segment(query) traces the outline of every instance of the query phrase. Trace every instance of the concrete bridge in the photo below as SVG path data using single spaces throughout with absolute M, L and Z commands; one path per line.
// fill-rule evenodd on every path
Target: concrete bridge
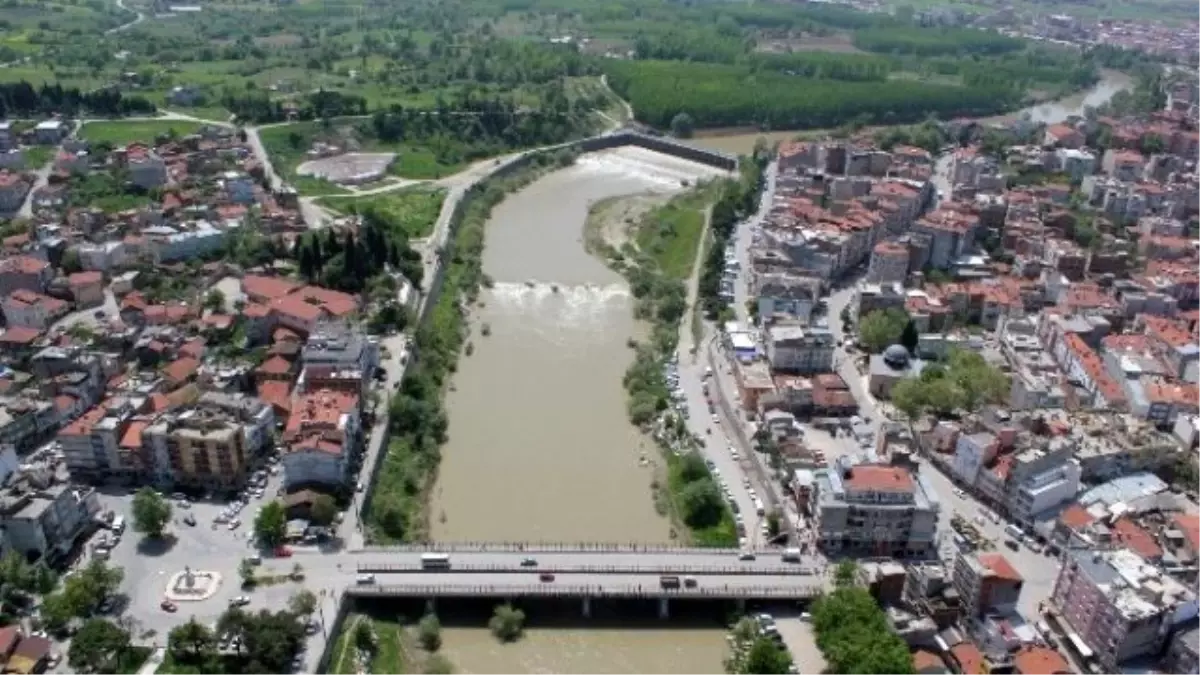
M 392 599 L 425 602 L 425 611 L 435 611 L 439 600 L 481 600 L 518 603 L 579 600 L 582 616 L 591 617 L 593 601 L 650 601 L 656 604 L 659 618 L 669 618 L 672 600 L 692 605 L 699 602 L 718 603 L 735 603 L 743 611 L 747 602 L 784 602 L 809 600 L 824 591 L 820 580 L 810 577 L 803 581 L 795 577 L 730 577 L 712 576 L 695 578 L 696 587 L 663 588 L 658 574 L 601 574 L 579 573 L 556 575 L 553 581 L 541 581 L 539 575 L 498 574 L 485 576 L 473 575 L 456 576 L 444 573 L 405 577 L 412 583 L 392 583 L 356 584 L 345 592 L 353 600 Z

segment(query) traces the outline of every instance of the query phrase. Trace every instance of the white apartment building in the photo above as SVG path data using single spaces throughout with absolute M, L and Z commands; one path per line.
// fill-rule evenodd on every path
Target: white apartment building
M 834 339 L 830 330 L 822 327 L 805 327 L 794 325 L 781 325 L 771 327 L 768 332 L 769 338 L 766 345 L 767 355 L 773 369 L 787 372 L 808 374 L 813 373 L 831 372 L 833 368 Z
M 810 512 L 816 516 L 818 545 L 828 553 L 850 553 L 894 557 L 926 556 L 937 551 L 936 534 L 940 505 L 936 494 L 924 478 L 904 467 L 864 463 L 854 464 L 850 457 L 840 457 L 832 468 L 816 472 L 809 502 Z

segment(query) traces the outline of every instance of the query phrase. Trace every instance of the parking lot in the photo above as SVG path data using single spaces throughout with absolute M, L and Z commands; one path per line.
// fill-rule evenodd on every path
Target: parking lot
M 112 614 L 123 613 L 133 620 L 135 638 L 139 643 L 163 646 L 170 630 L 193 617 L 212 626 L 237 597 L 246 596 L 249 600 L 246 611 L 285 609 L 292 595 L 305 587 L 319 597 L 319 612 L 332 621 L 338 595 L 334 580 L 321 571 L 327 558 L 314 549 L 296 548 L 293 556 L 276 558 L 268 555 L 257 569 L 259 574 L 277 577 L 277 583 L 260 584 L 251 590 L 243 590 L 239 569 L 242 561 L 258 553 L 253 541 L 253 522 L 255 511 L 273 495 L 280 479 L 276 476 L 269 481 L 263 499 L 251 499 L 238 516 L 243 523 L 232 531 L 227 524 L 214 522 L 230 505 L 225 501 L 195 501 L 182 508 L 180 502 L 172 500 L 172 521 L 163 540 L 146 539 L 132 528 L 132 491 L 106 491 L 99 494 L 102 507 L 124 517 L 129 524 L 119 543 L 110 550 L 109 564 L 125 569 L 121 589 L 126 601 L 117 605 Z M 186 568 L 196 572 L 210 572 L 220 576 L 219 586 L 212 596 L 204 600 L 175 602 L 177 609 L 171 612 L 161 607 L 171 578 Z M 324 636 L 320 629 L 310 639 L 305 655 L 307 672 L 314 668 L 324 644 Z M 300 563 L 305 575 L 303 581 L 282 580 Z M 189 526 L 183 521 L 190 515 L 197 525 Z M 79 564 L 86 564 L 91 554 L 89 549 Z M 102 529 L 95 537 L 108 535 Z M 329 588 L 319 586 L 324 578 Z

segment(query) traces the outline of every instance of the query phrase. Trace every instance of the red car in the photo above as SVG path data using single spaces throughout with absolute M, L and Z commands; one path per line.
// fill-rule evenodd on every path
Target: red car
M 274 551 L 274 556 L 283 558 L 292 556 L 293 553 L 291 549 L 285 546 L 278 546 Z
M 177 609 L 177 605 L 169 600 L 163 600 L 160 606 L 163 610 L 169 613 L 174 613 Z

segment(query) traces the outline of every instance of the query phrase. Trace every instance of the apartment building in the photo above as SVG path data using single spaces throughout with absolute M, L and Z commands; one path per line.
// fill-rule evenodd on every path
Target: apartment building
M 56 429 L 60 419 L 57 409 L 53 404 L 45 400 L 24 397 L 0 396 L 0 445 L 10 446 L 16 450 L 22 452 L 32 449 Z
M 153 149 L 141 144 L 131 144 L 124 149 L 123 155 L 130 177 L 131 182 L 144 189 L 150 189 L 163 186 L 167 181 L 166 163 Z
M 246 432 L 236 416 L 216 406 L 211 406 L 164 414 L 141 430 L 142 447 L 160 474 L 165 474 L 173 484 L 206 489 L 234 489 L 243 484 L 249 471 L 252 455 L 247 445 Z
M 0 297 L 7 297 L 15 291 L 24 290 L 39 293 L 43 292 L 54 277 L 54 268 L 45 260 L 25 255 L 19 255 L 0 260 Z
M 834 339 L 830 330 L 822 327 L 806 327 L 794 325 L 777 325 L 769 328 L 766 349 L 768 359 L 774 370 L 790 373 L 807 374 L 829 372 L 833 370 Z
M 57 438 L 61 445 L 65 463 L 73 478 L 80 480 L 103 480 L 120 477 L 132 478 L 140 469 L 140 461 L 135 457 L 136 451 L 121 447 L 122 430 L 127 420 L 134 414 L 135 408 L 133 401 L 123 398 L 114 397 L 94 406 L 59 431 Z
M 380 357 L 378 340 L 353 329 L 347 325 L 336 322 L 324 322 L 314 326 L 301 352 L 302 371 L 297 384 L 297 390 L 301 392 L 318 388 L 313 382 L 314 378 L 331 373 L 353 371 L 353 377 L 357 379 L 360 393 L 364 393 L 379 362 Z
M 1006 488 L 1006 505 L 1010 514 L 1018 520 L 1024 522 L 1041 512 L 1072 500 L 1078 491 L 1082 471 L 1080 465 L 1073 457 L 1076 445 L 1072 439 L 1059 437 L 1046 440 L 1038 439 L 1039 446 L 1025 449 L 1013 455 Z
M 330 390 L 312 391 L 300 398 L 294 404 L 284 432 L 285 452 L 283 458 L 285 485 L 288 489 L 318 485 L 335 488 L 345 485 L 350 475 L 351 458 L 363 439 L 360 415 L 360 398 L 357 394 Z
M 897 557 L 926 557 L 937 553 L 936 533 L 940 504 L 935 493 L 923 478 L 904 467 L 854 462 L 850 457 L 840 457 L 830 469 L 816 472 L 808 506 L 817 521 L 818 545 L 826 552 Z
M 31 291 L 22 289 L 13 292 L 0 301 L 0 307 L 3 311 L 7 325 L 31 328 L 38 330 L 46 330 L 53 322 L 70 312 L 70 304 L 62 300 Z
M 1015 611 L 1024 582 L 1023 578 L 1002 553 L 972 553 L 958 553 L 953 569 L 952 582 L 960 597 L 965 614 L 970 617 L 981 617 L 988 613 L 1007 614 Z
M 1135 657 L 1159 654 L 1172 629 L 1197 617 L 1196 593 L 1128 549 L 1104 551 L 1072 548 L 1067 550 L 1050 601 L 1061 622 L 1069 631 L 1068 638 L 1085 657 L 1094 657 L 1105 672 L 1119 672 L 1119 664 Z
M 821 283 L 819 279 L 787 273 L 771 272 L 755 276 L 754 283 L 756 287 L 758 314 L 765 323 L 781 315 L 794 318 L 802 323 L 808 323 L 815 303 L 821 292 Z
M 79 536 L 92 528 L 101 509 L 97 494 L 91 488 L 73 488 L 66 481 L 64 476 L 56 476 L 47 466 L 26 472 L 8 484 L 0 495 L 0 526 L 10 548 L 24 555 L 54 559 L 69 552 Z
M 867 283 L 903 283 L 907 277 L 910 263 L 910 252 L 908 246 L 903 243 L 891 241 L 884 241 L 876 244 L 872 251 L 868 269 Z

